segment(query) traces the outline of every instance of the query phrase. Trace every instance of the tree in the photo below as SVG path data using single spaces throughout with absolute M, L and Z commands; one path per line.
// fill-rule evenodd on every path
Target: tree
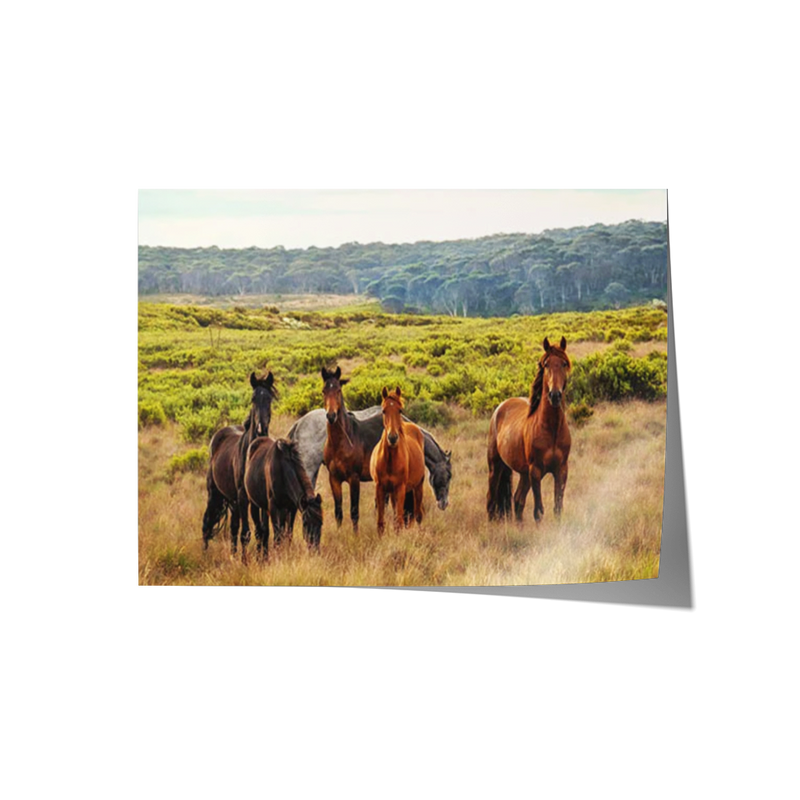
M 629 291 L 624 284 L 617 282 L 612 282 L 606 286 L 604 293 L 612 303 L 616 309 L 620 308 L 622 302 L 626 299 L 629 294 Z

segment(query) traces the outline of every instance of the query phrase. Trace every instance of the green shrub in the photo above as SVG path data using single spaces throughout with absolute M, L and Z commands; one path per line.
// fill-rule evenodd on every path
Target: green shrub
M 655 400 L 666 396 L 667 361 L 665 355 L 654 351 L 644 358 L 632 358 L 628 354 L 611 350 L 606 353 L 597 353 L 574 363 L 570 387 L 570 396 L 573 401 L 591 404 L 601 401 L 615 401 L 636 398 L 647 400 Z
M 593 415 L 593 409 L 585 402 L 580 402 L 569 407 L 568 412 L 571 421 L 579 428 L 584 426 Z
M 169 477 L 173 477 L 180 473 L 193 472 L 204 472 L 208 466 L 209 451 L 207 445 L 200 448 L 191 450 L 185 453 L 178 455 L 172 457 L 168 463 L 167 472 Z
M 424 398 L 413 398 L 405 405 L 405 414 L 413 421 L 422 426 L 437 426 L 446 427 L 453 423 L 453 414 L 449 407 L 443 403 L 434 402 Z
M 152 425 L 161 425 L 165 423 L 167 418 L 161 403 L 156 400 L 145 400 L 138 403 L 138 423 L 140 428 Z

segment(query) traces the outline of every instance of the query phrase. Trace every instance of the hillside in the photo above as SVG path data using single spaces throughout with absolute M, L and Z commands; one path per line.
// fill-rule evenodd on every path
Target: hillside
M 456 316 L 501 316 L 624 307 L 667 296 L 667 223 L 631 221 L 619 224 L 549 230 L 539 234 L 499 234 L 482 238 L 408 244 L 348 243 L 336 248 L 266 249 L 253 247 L 244 249 L 139 247 L 139 295 L 188 293 L 205 296 L 267 294 L 367 294 L 378 299 L 386 311 L 435 313 Z

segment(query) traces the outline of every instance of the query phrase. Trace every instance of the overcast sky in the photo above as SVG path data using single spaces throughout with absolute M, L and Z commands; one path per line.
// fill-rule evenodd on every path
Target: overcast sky
M 142 190 L 139 194 L 139 244 L 185 247 L 216 246 L 230 248 L 286 246 L 292 248 L 335 246 L 355 241 L 365 244 L 373 242 L 395 243 L 473 238 L 498 233 L 540 233 L 543 229 L 618 222 L 634 219 L 666 221 L 666 190 L 406 191 L 240 191 Z

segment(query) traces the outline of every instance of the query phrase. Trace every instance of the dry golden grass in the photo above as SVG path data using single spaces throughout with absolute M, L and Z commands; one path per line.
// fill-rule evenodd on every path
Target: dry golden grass
M 561 520 L 553 518 L 552 476 L 544 480 L 545 519 L 537 526 L 532 517 L 533 500 L 530 494 L 523 523 L 488 523 L 485 507 L 487 483 L 486 448 L 488 421 L 460 414 L 454 426 L 434 433 L 442 445 L 453 450 L 454 473 L 448 510 L 438 511 L 428 481 L 425 485 L 426 517 L 422 527 L 413 526 L 396 533 L 389 525 L 381 538 L 376 533 L 372 483 L 362 486 L 360 533 L 355 537 L 348 519 L 349 499 L 345 488 L 345 523 L 337 530 L 326 470 L 322 468 L 317 488 L 322 493 L 325 518 L 320 555 L 307 552 L 298 519 L 294 540 L 278 549 L 270 546 L 270 563 L 257 563 L 252 540 L 248 567 L 231 557 L 228 539 L 221 535 L 203 552 L 200 526 L 206 502 L 204 473 L 182 474 L 171 481 L 167 476 L 168 458 L 187 449 L 173 428 L 149 428 L 139 434 L 139 580 L 141 584 L 286 585 L 523 585 L 653 578 L 658 576 L 663 496 L 666 403 L 631 402 L 597 407 L 593 416 L 583 428 L 572 426 L 573 440 L 569 477 Z M 287 418 L 273 419 L 272 435 L 284 436 L 293 421 Z

